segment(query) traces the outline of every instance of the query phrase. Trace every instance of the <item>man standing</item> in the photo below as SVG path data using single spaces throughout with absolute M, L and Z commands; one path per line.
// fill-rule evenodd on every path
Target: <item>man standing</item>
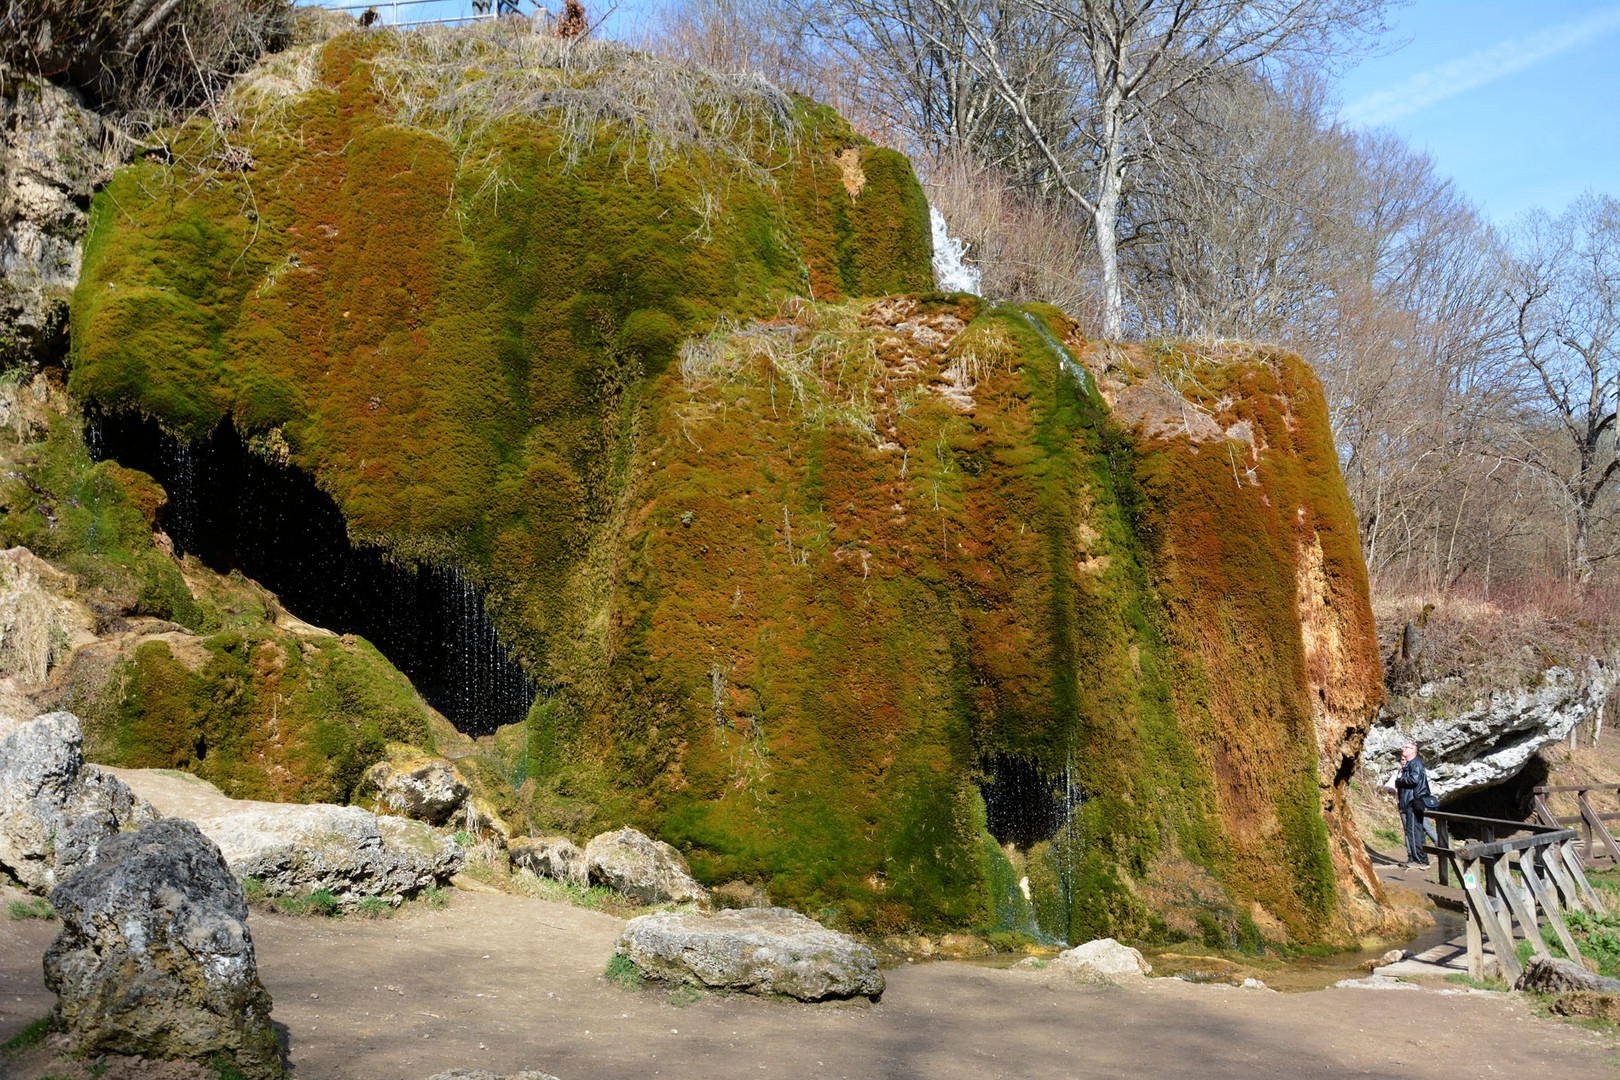
M 1423 848 L 1426 838 L 1423 819 L 1431 795 L 1425 766 L 1418 756 L 1415 744 L 1409 743 L 1402 747 L 1401 764 L 1395 782 L 1398 804 L 1405 834 L 1408 864 L 1427 866 L 1430 860 Z

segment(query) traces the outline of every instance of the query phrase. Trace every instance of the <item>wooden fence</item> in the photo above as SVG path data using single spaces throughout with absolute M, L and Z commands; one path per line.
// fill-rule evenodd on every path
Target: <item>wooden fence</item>
M 1606 823 L 1620 820 L 1620 813 L 1610 812 L 1601 813 L 1592 806 L 1591 797 L 1595 794 L 1620 794 L 1620 784 L 1602 784 L 1550 786 L 1533 787 L 1534 810 L 1540 822 L 1548 827 L 1579 826 L 1584 836 L 1584 849 L 1580 852 L 1588 866 L 1599 860 L 1606 860 L 1615 865 L 1620 865 L 1620 848 Z M 1547 803 L 1547 795 L 1562 794 L 1576 794 L 1579 813 L 1573 816 L 1556 816 Z
M 1537 955 L 1551 957 L 1542 929 L 1543 920 L 1569 957 L 1581 963 L 1581 955 L 1562 915 L 1565 910 L 1604 913 L 1607 907 L 1587 879 L 1575 848 L 1577 836 L 1575 829 L 1439 812 L 1425 815 L 1436 823 L 1437 841 L 1423 849 L 1438 860 L 1440 885 L 1447 885 L 1454 874 L 1465 899 L 1469 973 L 1476 978 L 1485 977 L 1483 941 L 1490 940 L 1502 977 L 1512 984 L 1522 972 L 1516 940 L 1528 940 Z M 1468 832 L 1484 839 L 1452 842 L 1452 832 Z

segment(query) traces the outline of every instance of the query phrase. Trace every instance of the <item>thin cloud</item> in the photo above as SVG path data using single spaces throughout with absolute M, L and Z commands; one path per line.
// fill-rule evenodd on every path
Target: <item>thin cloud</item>
M 1407 116 L 1441 100 L 1463 93 L 1524 69 L 1574 47 L 1588 43 L 1620 28 L 1620 5 L 1612 6 L 1581 19 L 1565 22 L 1524 39 L 1512 40 L 1446 63 L 1413 76 L 1398 85 L 1363 96 L 1342 109 L 1341 119 L 1354 126 L 1374 126 Z

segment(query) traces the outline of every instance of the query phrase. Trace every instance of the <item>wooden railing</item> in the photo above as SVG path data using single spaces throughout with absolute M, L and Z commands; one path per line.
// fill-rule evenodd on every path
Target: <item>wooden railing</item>
M 1551 957 L 1541 926 L 1543 919 L 1571 959 L 1581 962 L 1579 950 L 1562 915 L 1564 909 L 1605 913 L 1605 904 L 1587 880 L 1575 848 L 1577 833 L 1574 829 L 1440 812 L 1427 814 L 1436 824 L 1438 842 L 1423 849 L 1438 860 L 1440 884 L 1445 885 L 1454 873 L 1465 898 L 1469 974 L 1476 978 L 1484 978 L 1484 940 L 1490 940 L 1502 977 L 1512 984 L 1522 972 L 1516 940 L 1521 934 L 1539 956 Z M 1484 839 L 1452 842 L 1452 831 L 1475 833 Z
M 1592 805 L 1590 798 L 1595 793 L 1613 794 L 1620 793 L 1620 784 L 1602 784 L 1550 786 L 1533 787 L 1534 810 L 1541 823 L 1551 827 L 1579 825 L 1584 836 L 1584 858 L 1587 866 L 1602 858 L 1620 866 L 1620 848 L 1606 823 L 1620 820 L 1620 812 L 1599 813 Z M 1578 815 L 1561 817 L 1554 814 L 1548 805 L 1547 795 L 1573 793 L 1577 796 Z

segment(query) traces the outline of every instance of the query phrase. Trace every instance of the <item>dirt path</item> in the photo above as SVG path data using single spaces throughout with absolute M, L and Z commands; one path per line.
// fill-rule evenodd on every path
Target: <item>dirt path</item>
M 1535 1016 L 1514 996 L 1433 990 L 1336 990 L 1288 995 L 1155 979 L 1120 988 L 1092 987 L 1051 971 L 1001 970 L 954 963 L 908 966 L 889 973 L 889 989 L 880 1005 L 807 1006 L 711 994 L 683 1005 L 683 994 L 658 988 L 626 993 L 601 976 L 621 921 L 589 911 L 511 896 L 457 893 L 449 909 L 384 921 L 298 919 L 254 913 L 251 924 L 277 1022 L 286 1025 L 297 1080 L 418 1080 L 444 1068 L 544 1069 L 566 1080 L 802 1076 L 869 1078 L 1111 1078 L 1136 1074 L 1244 1079 L 1268 1076 L 1446 1078 L 1469 1074 L 1569 1080 L 1615 1076 L 1616 1039 Z M 0 1040 L 50 1008 L 38 959 L 57 924 L 0 922 Z

